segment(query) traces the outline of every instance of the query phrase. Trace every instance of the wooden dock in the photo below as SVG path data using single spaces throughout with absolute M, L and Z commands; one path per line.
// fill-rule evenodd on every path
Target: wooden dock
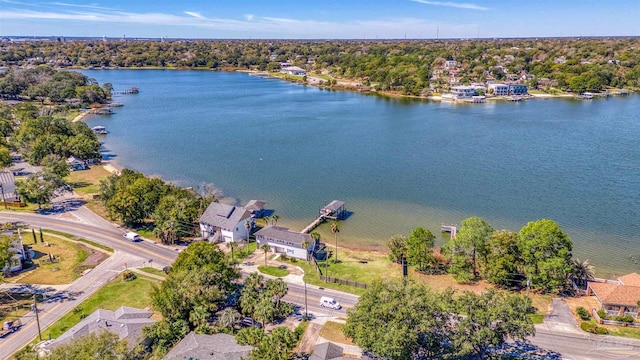
M 330 203 L 325 205 L 323 208 L 319 209 L 319 215 L 318 217 L 300 232 L 304 233 L 309 233 L 318 226 L 324 222 L 328 219 L 336 221 L 345 219 L 346 214 L 345 202 L 338 200 L 334 200 Z
M 458 231 L 457 226 L 451 225 L 442 225 L 441 227 L 441 231 L 444 232 L 450 233 L 451 235 L 451 239 L 454 239 Z
M 125 90 L 117 91 L 112 91 L 112 95 L 120 95 L 133 94 L 137 94 L 139 93 L 139 89 L 136 87 L 132 87 L 130 88 Z
M 326 221 L 326 217 L 323 215 L 321 215 L 311 223 L 300 232 L 305 233 L 309 233 L 315 229 L 318 226 L 325 221 Z

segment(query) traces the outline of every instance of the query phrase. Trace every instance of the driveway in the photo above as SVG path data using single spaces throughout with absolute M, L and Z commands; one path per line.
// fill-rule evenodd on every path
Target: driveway
M 541 326 L 546 328 L 549 330 L 560 331 L 569 333 L 584 334 L 584 332 L 579 328 L 571 310 L 565 301 L 559 298 L 554 298 L 551 305 L 552 311 L 545 316 L 544 322 Z

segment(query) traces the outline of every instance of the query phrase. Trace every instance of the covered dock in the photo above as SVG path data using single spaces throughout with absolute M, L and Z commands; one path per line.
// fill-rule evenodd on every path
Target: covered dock
M 338 220 L 342 220 L 345 214 L 346 210 L 345 206 L 345 202 L 338 200 L 334 200 L 326 205 L 319 211 L 319 215 L 329 219 Z

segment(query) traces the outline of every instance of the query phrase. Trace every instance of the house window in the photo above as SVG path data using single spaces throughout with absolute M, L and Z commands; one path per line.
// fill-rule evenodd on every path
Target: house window
M 290 254 L 294 254 L 294 251 L 290 249 L 287 249 L 287 253 Z

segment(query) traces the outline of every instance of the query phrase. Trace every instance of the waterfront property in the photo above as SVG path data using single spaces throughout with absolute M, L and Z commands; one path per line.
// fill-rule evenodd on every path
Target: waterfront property
M 615 280 L 590 281 L 588 282 L 586 294 L 595 296 L 601 305 L 601 308 L 606 311 L 608 315 L 632 315 L 635 319 L 638 316 L 640 296 L 640 275 L 636 273 L 631 273 L 619 277 Z
M 192 331 L 188 334 L 162 359 L 167 360 L 200 359 L 225 360 L 239 360 L 247 357 L 254 347 L 247 345 L 242 346 L 237 344 L 234 336 L 221 333 L 211 335 L 201 334 L 197 334 Z
M 263 200 L 251 200 L 243 207 L 250 212 L 252 217 L 255 218 L 260 218 L 264 216 L 264 210 L 265 212 L 264 206 L 267 202 Z
M 488 85 L 489 89 L 491 89 L 493 93 L 494 96 L 505 96 L 509 95 L 509 86 L 505 84 L 497 83 L 493 83 Z
M 70 156 L 66 161 L 67 167 L 68 167 L 70 171 L 74 171 L 85 170 L 87 169 L 87 164 L 83 161 L 73 156 Z
M 519 84 L 509 84 L 509 95 L 526 95 L 528 92 L 528 87 L 527 85 Z
M 451 88 L 451 92 L 453 99 L 459 99 L 472 98 L 477 95 L 476 87 L 470 86 L 454 86 L 452 87 Z
M 53 341 L 45 344 L 44 349 L 51 350 L 63 344 L 65 344 L 91 334 L 98 334 L 104 331 L 108 331 L 117 334 L 120 340 L 126 340 L 131 349 L 143 341 L 143 336 L 142 328 L 157 322 L 150 318 L 154 313 L 147 311 L 125 306 L 123 306 L 114 311 L 99 309 L 95 311 Z
M 326 205 L 319 211 L 319 215 L 329 219 L 338 220 L 343 220 L 346 213 L 345 205 L 347 204 L 343 201 L 338 200 L 334 200 Z
M 95 126 L 90 129 L 96 134 L 107 134 L 107 131 L 105 127 L 103 126 Z
M 249 220 L 251 216 L 251 212 L 242 207 L 213 202 L 208 207 L 200 218 L 199 223 L 202 237 L 214 242 L 234 242 L 247 239 L 249 231 L 245 226 L 245 222 Z
M 258 244 L 262 245 L 266 244 L 270 247 L 272 252 L 282 254 L 304 260 L 308 260 L 309 253 L 309 249 L 314 249 L 319 244 L 312 239 L 310 235 L 305 233 L 291 231 L 289 228 L 279 226 L 269 225 L 255 233 L 256 240 Z M 309 247 L 303 247 L 303 243 L 309 242 Z
M 307 72 L 306 70 L 296 66 L 289 66 L 281 68 L 280 72 L 286 74 L 298 76 L 306 76 Z

